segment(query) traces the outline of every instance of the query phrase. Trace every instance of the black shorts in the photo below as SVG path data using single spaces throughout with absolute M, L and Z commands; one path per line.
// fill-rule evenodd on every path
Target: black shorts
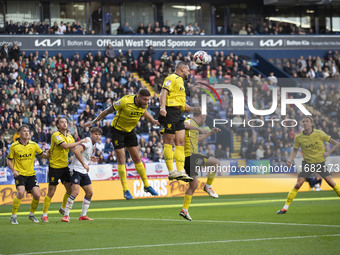
M 111 127 L 111 136 L 114 149 L 120 149 L 126 147 L 133 147 L 138 146 L 138 141 L 136 133 L 134 129 L 130 132 L 126 132 L 115 129 L 117 128 Z
M 202 169 L 196 169 L 196 167 L 203 167 L 207 161 L 208 157 L 200 154 L 193 154 L 190 156 L 185 158 L 185 164 L 184 168 L 187 174 L 191 177 L 193 177 L 198 176 L 199 172 L 201 172 Z
M 31 191 L 33 188 L 34 187 L 39 187 L 39 183 L 38 182 L 35 175 L 31 176 L 25 176 L 19 175 L 18 177 L 14 178 L 15 180 L 15 184 L 18 189 L 18 186 L 25 186 L 25 191 L 26 189 L 27 193 L 31 193 Z
M 177 130 L 178 131 L 183 130 L 185 129 L 184 120 L 181 115 L 181 111 L 178 109 L 174 107 L 166 107 L 167 114 L 166 117 L 164 117 L 160 115 L 158 116 L 158 120 L 164 129 L 163 131 L 164 133 L 175 134 Z
M 325 162 L 319 163 L 314 163 L 314 164 L 303 161 L 302 164 L 302 169 L 301 173 L 299 173 L 298 177 L 307 178 L 308 178 L 315 173 L 319 174 L 322 178 L 324 178 L 328 176 L 330 176 L 330 172 L 327 169 Z
M 74 171 L 70 171 L 71 179 L 71 185 L 76 184 L 82 186 L 80 187 L 86 186 L 91 184 L 91 180 L 88 174 L 83 174 L 73 170 Z
M 70 176 L 69 169 L 68 167 L 62 168 L 56 169 L 58 168 L 53 168 L 49 166 L 49 170 L 48 174 L 49 184 L 57 186 L 59 182 L 59 178 L 63 184 L 65 183 L 69 183 L 70 181 Z

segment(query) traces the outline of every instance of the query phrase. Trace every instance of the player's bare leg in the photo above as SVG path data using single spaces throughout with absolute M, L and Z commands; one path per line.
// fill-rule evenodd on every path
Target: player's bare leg
M 49 184 L 48 188 L 48 192 L 46 196 L 45 196 L 43 208 L 43 213 L 41 217 L 43 223 L 44 222 L 48 222 L 48 217 L 47 215 L 50 204 L 53 197 L 55 193 L 57 187 L 58 186 Z
M 87 216 L 87 212 L 90 205 L 92 196 L 93 196 L 92 185 L 90 184 L 82 187 L 85 192 L 85 196 L 83 200 L 81 215 L 80 214 L 79 220 L 94 220 Z
M 40 188 L 37 186 L 36 186 L 32 188 L 30 192 L 31 192 L 32 196 L 33 196 L 31 204 L 30 211 L 28 218 L 30 220 L 35 223 L 39 223 L 38 219 L 36 218 L 34 214 L 38 206 L 40 198 L 40 193 L 41 195 Z
M 64 182 L 64 186 L 66 190 L 66 191 L 63 198 L 62 204 L 59 210 L 59 212 L 63 215 L 64 215 L 67 201 L 68 198 L 71 193 L 71 186 L 70 182 L 66 182 L 65 184 Z
M 140 158 L 139 151 L 137 146 L 132 146 L 134 147 L 127 147 L 133 162 L 134 162 L 136 170 L 140 176 L 143 182 L 144 186 L 144 191 L 149 193 L 154 196 L 158 196 L 158 193 L 149 185 L 145 168 Z
M 337 194 L 340 198 L 340 186 L 336 184 L 332 177 L 330 175 L 324 178 L 324 179 L 328 184 L 329 186 L 333 188 L 333 189 Z
M 18 224 L 17 219 L 17 212 L 20 206 L 21 202 L 21 201 L 24 197 L 25 191 L 25 186 L 21 186 L 21 185 L 17 187 L 17 194 L 13 201 L 12 208 L 12 214 L 10 220 L 11 224 Z
M 184 168 L 184 163 L 185 157 L 184 152 L 184 148 L 185 130 L 179 130 L 181 131 L 177 131 L 175 135 L 174 134 L 164 133 L 163 137 L 164 145 L 164 157 L 169 173 L 169 180 L 177 179 L 180 180 L 187 182 L 191 182 L 193 179 L 186 174 Z M 173 158 L 175 159 L 177 171 L 173 169 Z M 172 150 L 172 145 L 175 144 L 175 150 L 173 154 Z
M 306 180 L 306 179 L 302 177 L 298 177 L 297 181 L 293 189 L 289 192 L 286 203 L 283 208 L 278 211 L 277 214 L 285 214 L 287 211 L 291 203 L 295 197 L 298 191 Z
M 210 167 L 206 184 L 204 187 L 204 191 L 208 193 L 210 197 L 214 198 L 218 198 L 218 197 L 217 193 L 213 190 L 212 185 L 213 181 L 214 181 L 217 169 L 217 168 L 220 164 L 220 161 L 217 159 L 213 157 L 209 157 L 205 165 L 205 166 Z
M 197 188 L 198 184 L 198 178 L 196 177 L 194 177 L 192 182 L 189 183 L 189 186 L 185 194 L 184 199 L 183 207 L 179 215 L 183 217 L 183 218 L 187 220 L 192 221 L 192 219 L 188 211 L 191 201 L 192 197 L 194 193 Z

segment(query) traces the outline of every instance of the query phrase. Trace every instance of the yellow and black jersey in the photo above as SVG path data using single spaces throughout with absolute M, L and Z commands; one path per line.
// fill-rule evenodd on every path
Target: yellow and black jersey
M 294 149 L 298 150 L 301 146 L 301 148 L 303 155 L 303 159 L 308 163 L 321 163 L 325 161 L 325 159 L 323 156 L 324 152 L 325 154 L 325 149 L 324 142 L 328 142 L 331 140 L 331 136 L 327 135 L 323 131 L 314 129 L 310 135 L 306 135 L 304 132 L 302 132 L 295 136 Z
M 186 96 L 183 78 L 180 76 L 174 73 L 166 77 L 164 81 L 163 86 L 162 88 L 167 90 L 168 92 L 166 100 L 166 106 L 171 107 L 180 107 L 181 111 L 183 112 L 185 108 L 186 100 Z
M 184 147 L 185 153 L 185 157 L 188 157 L 192 155 L 193 154 L 197 154 L 198 152 L 199 135 L 199 131 L 190 129 L 186 129 L 185 134 L 185 149 Z M 190 125 L 198 128 L 199 127 L 198 123 L 194 120 L 190 118 L 185 119 L 185 123 L 187 123 Z
M 50 167 L 59 169 L 60 168 L 64 168 L 68 166 L 68 159 L 69 149 L 65 149 L 60 146 L 60 144 L 65 143 L 75 143 L 74 139 L 71 134 L 66 134 L 66 136 L 65 136 L 60 132 L 58 131 L 53 133 L 51 138 L 50 157 Z
M 35 156 L 36 152 L 38 154 L 42 154 L 43 152 L 36 142 L 32 142 L 34 141 L 29 141 L 27 145 L 25 145 L 21 144 L 19 140 L 11 144 L 9 156 L 7 158 L 13 161 L 13 163 L 14 169 L 20 174 L 18 175 L 27 176 L 31 176 L 35 175 L 34 166 Z
M 111 124 L 115 129 L 126 132 L 131 132 L 136 126 L 141 117 L 144 113 L 147 110 L 143 108 L 136 105 L 135 101 L 137 96 L 135 95 L 126 95 L 119 100 L 113 103 L 113 107 L 117 112 Z

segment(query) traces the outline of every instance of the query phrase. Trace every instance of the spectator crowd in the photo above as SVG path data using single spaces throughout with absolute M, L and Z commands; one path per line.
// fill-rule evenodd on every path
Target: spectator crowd
M 27 53 L 14 44 L 11 48 L 5 44 L 0 52 L 0 149 L 0 164 L 4 165 L 9 146 L 17 136 L 16 131 L 21 124 L 28 124 L 31 128 L 31 139 L 39 144 L 44 149 L 48 149 L 52 133 L 56 131 L 56 117 L 61 116 L 68 118 L 70 134 L 77 140 L 89 136 L 89 128 L 84 128 L 81 124 L 94 118 L 101 111 L 123 96 L 136 93 L 140 88 L 146 86 L 141 81 L 141 77 L 150 83 L 158 93 L 165 77 L 174 71 L 177 61 L 185 61 L 190 67 L 192 75 L 185 85 L 192 104 L 198 99 L 192 85 L 199 81 L 210 83 L 230 82 L 239 87 L 246 93 L 247 87 L 254 87 L 254 108 L 264 109 L 270 106 L 272 88 L 278 85 L 273 75 L 266 78 L 254 73 L 249 64 L 233 53 L 215 52 L 209 65 L 197 66 L 193 61 L 192 52 L 184 55 L 180 52 L 164 52 L 157 60 L 155 52 L 151 46 L 147 50 L 143 50 L 136 56 L 131 50 L 115 52 L 110 45 L 104 52 L 99 51 L 95 53 L 89 52 L 82 57 L 76 52 L 72 57 L 66 57 L 59 53 L 51 56 L 48 51 Z M 242 156 L 249 158 L 275 157 L 286 156 L 291 149 L 293 138 L 300 128 L 284 128 L 276 126 L 247 130 L 235 129 L 242 137 Z M 338 139 L 339 99 L 340 92 L 338 86 L 329 86 L 325 84 L 314 89 L 310 107 L 320 110 L 316 114 L 316 126 L 331 134 L 334 139 Z M 162 154 L 162 138 L 159 133 L 159 127 L 153 125 L 142 117 L 136 128 L 139 139 L 139 149 L 143 161 L 163 162 Z M 96 124 L 103 129 L 103 140 L 96 144 L 96 154 L 99 158 L 99 163 L 112 163 L 116 161 L 110 138 L 110 126 L 113 116 L 108 115 L 106 119 Z M 221 96 L 223 104 L 220 109 L 209 103 L 209 116 L 229 119 L 240 117 L 232 115 L 232 95 L 225 91 Z M 205 141 L 200 144 L 199 151 L 219 158 L 230 158 L 230 148 L 218 143 L 215 147 Z M 159 99 L 156 92 L 150 101 L 149 110 L 152 115 L 157 116 L 159 109 Z M 287 118 L 301 118 L 301 114 L 290 106 Z M 264 118 L 248 114 L 245 118 Z M 47 164 L 40 157 L 37 164 Z M 131 162 L 129 155 L 127 155 L 127 163 Z M 280 118 L 279 112 L 272 115 Z M 132 74 L 138 72 L 138 77 Z

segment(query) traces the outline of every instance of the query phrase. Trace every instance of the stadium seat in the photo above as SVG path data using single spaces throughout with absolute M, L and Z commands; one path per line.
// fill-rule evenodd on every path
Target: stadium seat
M 156 76 L 151 76 L 149 77 L 151 85 L 154 86 L 154 80 Z
M 77 114 L 81 115 L 80 114 L 85 110 L 83 109 L 77 109 Z
M 106 137 L 102 136 L 101 137 L 102 143 L 105 143 L 106 141 Z
M 80 103 L 79 105 L 83 110 L 85 108 L 86 104 L 87 103 Z

